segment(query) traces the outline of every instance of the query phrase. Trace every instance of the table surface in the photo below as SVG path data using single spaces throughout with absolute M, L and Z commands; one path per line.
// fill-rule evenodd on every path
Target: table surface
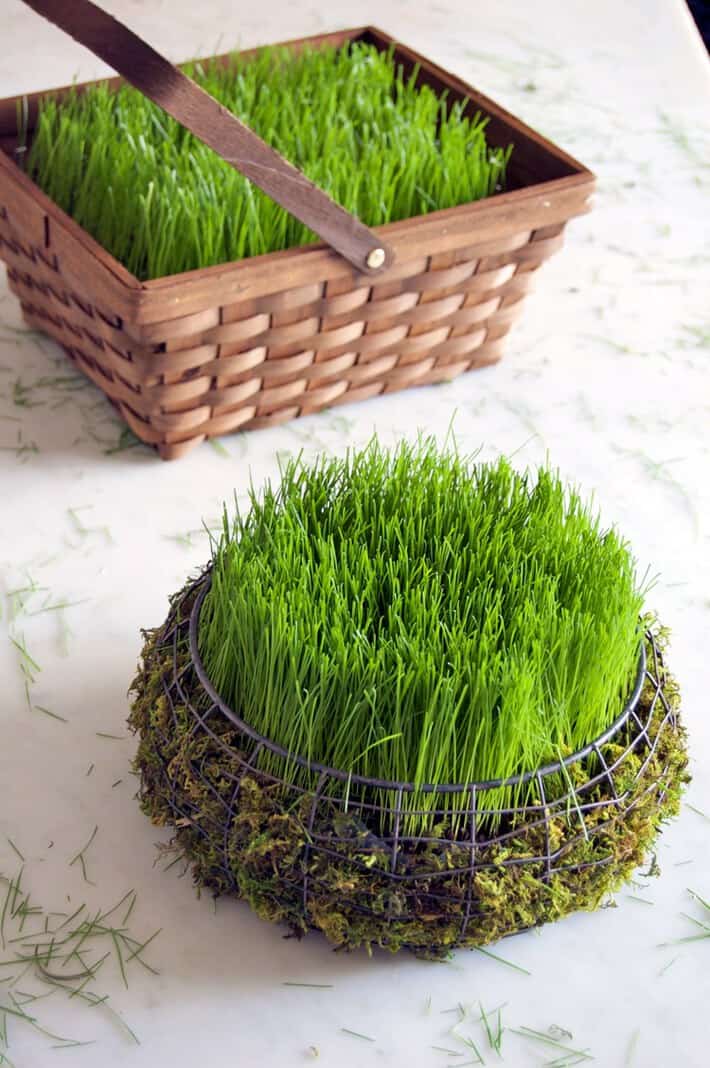
M 710 611 L 710 406 L 708 62 L 682 0 L 514 2 L 335 0 L 322 9 L 307 0 L 272 0 L 267 8 L 218 0 L 115 0 L 106 3 L 175 60 L 372 21 L 468 80 L 579 157 L 600 176 L 594 211 L 570 225 L 564 251 L 546 266 L 501 364 L 450 383 L 345 407 L 269 431 L 230 437 L 165 466 L 143 447 L 119 450 L 121 426 L 99 392 L 74 374 L 56 345 L 24 331 L 17 303 L 0 280 L 0 605 L 0 723 L 0 873 L 12 878 L 25 858 L 23 884 L 46 910 L 98 909 L 136 889 L 130 928 L 140 940 L 163 928 L 145 954 L 158 976 L 130 963 L 126 989 L 118 968 L 108 962 L 94 988 L 110 1001 L 96 1009 L 58 993 L 26 1008 L 45 1029 L 95 1044 L 67 1049 L 10 1014 L 7 1055 L 17 1068 L 144 1066 L 297 1066 L 312 1061 L 328 1066 L 461 1064 L 476 1059 L 450 1032 L 460 1002 L 469 1013 L 460 1031 L 473 1037 L 487 1063 L 525 1067 L 555 1060 L 561 1053 L 512 1030 L 563 1028 L 603 1066 L 707 1065 L 705 1014 L 710 993 L 710 939 L 658 947 L 699 931 L 685 916 L 703 917 L 688 891 L 710 892 L 710 738 L 705 693 Z M 513 453 L 520 468 L 548 461 L 595 500 L 606 522 L 617 524 L 656 579 L 648 601 L 672 630 L 671 664 L 682 683 L 695 774 L 682 815 L 664 831 L 658 850 L 661 878 L 643 877 L 616 897 L 616 908 L 576 916 L 493 948 L 517 969 L 475 952 L 459 952 L 443 966 L 400 955 L 336 955 L 317 934 L 300 943 L 255 917 L 241 902 L 197 900 L 189 879 L 156 863 L 156 842 L 168 839 L 139 812 L 129 765 L 136 744 L 125 729 L 126 693 L 140 648 L 139 629 L 164 619 L 168 596 L 208 555 L 206 526 L 216 524 L 222 501 L 277 473 L 279 458 L 299 451 L 340 453 L 377 432 L 385 443 L 412 437 L 421 429 L 443 436 L 452 420 L 462 448 L 481 449 L 484 458 Z M 102 66 L 15 0 L 3 0 L 0 97 L 103 74 Z M 501 1059 L 488 1046 L 478 1005 L 489 1011 L 503 1003 Z M 13 638 L 38 664 L 25 695 L 21 653 Z M 74 857 L 98 829 L 85 855 L 87 883 Z M 41 589 L 19 598 L 10 591 L 34 584 Z M 107 1004 L 136 1032 L 135 1043 Z

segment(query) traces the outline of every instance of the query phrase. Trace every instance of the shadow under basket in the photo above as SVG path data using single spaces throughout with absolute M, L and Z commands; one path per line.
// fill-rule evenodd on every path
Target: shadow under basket
M 135 765 L 141 775 L 141 806 L 157 825 L 174 827 L 173 848 L 191 864 L 196 884 L 244 898 L 261 917 L 288 924 L 297 935 L 318 928 L 337 948 L 407 948 L 424 957 L 441 958 L 454 948 L 480 946 L 579 909 L 594 909 L 642 863 L 663 822 L 677 813 L 686 775 L 685 733 L 678 719 L 679 696 L 676 684 L 665 668 L 657 638 L 649 632 L 642 643 L 634 691 L 617 719 L 598 739 L 565 760 L 508 780 L 432 787 L 376 781 L 303 761 L 258 734 L 218 697 L 206 675 L 197 647 L 199 612 L 210 583 L 209 570 L 174 598 L 166 624 L 146 634 L 143 662 L 134 684 L 130 725 L 140 738 Z M 425 832 L 412 833 L 410 795 L 428 813 Z M 301 764 L 303 785 L 293 785 L 286 762 Z M 512 806 L 503 788 L 519 787 Z
M 138 439 L 155 446 L 164 459 L 176 458 L 207 437 L 276 424 L 303 414 L 411 386 L 440 382 L 499 360 L 503 340 L 519 312 L 537 267 L 560 246 L 566 220 L 585 211 L 595 180 L 590 171 L 474 89 L 375 28 L 361 28 L 287 42 L 292 49 L 366 41 L 385 51 L 390 46 L 408 74 L 419 64 L 419 82 L 448 93 L 451 101 L 468 98 L 467 112 L 488 115 L 487 137 L 491 146 L 513 145 L 505 192 L 477 202 L 378 227 L 372 230 L 393 252 L 395 260 L 376 275 L 362 273 L 325 244 L 311 245 L 141 283 L 39 190 L 16 162 L 18 101 L 24 102 L 30 138 L 42 94 L 0 102 L 0 257 L 6 261 L 10 288 L 19 297 L 26 322 L 60 342 L 71 359 L 113 402 Z

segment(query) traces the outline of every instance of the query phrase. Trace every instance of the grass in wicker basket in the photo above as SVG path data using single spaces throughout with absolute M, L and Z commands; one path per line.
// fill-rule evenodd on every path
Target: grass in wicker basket
M 316 927 L 338 948 L 409 948 L 421 956 L 442 958 L 455 946 L 479 946 L 578 909 L 594 909 L 640 865 L 664 822 L 677 813 L 687 774 L 686 735 L 678 718 L 679 690 L 663 663 L 664 633 L 643 632 L 638 620 L 643 600 L 628 547 L 614 531 L 604 531 L 580 498 L 547 469 L 534 478 L 515 473 L 506 461 L 481 465 L 422 440 L 387 453 L 376 443 L 343 459 L 288 463 L 278 488 L 252 494 L 249 514 L 224 521 L 194 636 L 210 681 L 244 722 L 293 754 L 339 768 L 344 778 L 321 787 L 323 776 L 248 740 L 239 725 L 219 711 L 195 672 L 190 637 L 199 582 L 175 594 L 166 624 L 145 634 L 143 661 L 134 683 L 130 726 L 140 735 L 135 767 L 141 776 L 141 805 L 155 823 L 174 827 L 174 844 L 192 863 L 197 884 L 245 898 L 262 918 L 287 923 L 297 935 Z M 586 746 L 616 720 L 634 685 L 640 642 L 645 641 L 648 667 L 633 716 L 590 756 L 525 787 L 474 787 L 477 817 L 471 819 L 470 794 L 410 792 L 359 783 L 358 776 L 419 784 L 472 783 L 532 771 Z
M 249 513 L 224 522 L 223 539 L 215 546 L 211 589 L 200 616 L 200 650 L 209 675 L 221 697 L 263 735 L 302 757 L 351 773 L 396 782 L 437 785 L 508 778 L 576 752 L 614 721 L 631 689 L 637 667 L 642 599 L 627 546 L 614 531 L 604 532 L 577 495 L 546 469 L 535 480 L 515 472 L 505 460 L 477 467 L 453 452 L 440 453 L 432 442 L 401 446 L 391 454 L 374 442 L 364 451 L 339 459 L 321 458 L 310 468 L 295 460 L 283 470 L 279 487 L 252 494 Z M 442 804 L 439 796 L 414 792 L 403 804 L 419 814 L 406 821 L 409 832 L 426 833 L 428 820 L 421 810 Z M 501 808 L 520 802 L 525 788 L 506 787 L 498 793 Z M 259 766 L 272 771 L 280 758 L 264 753 Z M 292 764 L 288 776 L 301 783 L 308 774 Z M 451 807 L 461 806 L 460 794 L 447 797 Z
M 208 63 L 185 68 L 194 79 L 342 205 L 372 227 L 480 199 L 502 188 L 509 152 L 487 146 L 484 118 L 463 116 L 464 102 L 452 103 L 426 86 L 416 87 L 416 71 L 407 79 L 391 54 L 362 42 L 345 49 L 308 49 L 297 55 L 275 47 L 226 67 Z M 123 86 L 117 93 L 101 85 L 57 103 L 50 95 L 42 104 L 26 167 L 39 186 L 139 279 L 146 280 L 310 243 L 315 236 L 135 89 Z

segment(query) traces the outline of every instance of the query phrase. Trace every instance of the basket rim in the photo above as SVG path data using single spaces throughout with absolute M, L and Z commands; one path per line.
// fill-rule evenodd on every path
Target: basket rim
M 447 794 L 489 790 L 501 787 L 512 787 L 525 784 L 535 779 L 540 780 L 557 773 L 582 760 L 611 740 L 623 727 L 636 710 L 646 677 L 647 659 L 645 644 L 646 634 L 640 642 L 637 671 L 633 687 L 619 716 L 598 736 L 582 748 L 561 760 L 506 778 L 451 784 L 418 784 L 377 779 L 347 772 L 295 754 L 260 733 L 239 716 L 219 695 L 210 681 L 198 649 L 198 630 L 201 608 L 211 587 L 211 565 L 186 588 L 184 597 L 198 591 L 190 612 L 188 632 L 190 659 L 199 683 L 214 706 L 240 730 L 259 746 L 311 773 L 315 773 L 325 778 L 356 785 L 406 793 Z
M 537 228 L 585 213 L 595 185 L 595 174 L 572 155 L 480 90 L 411 48 L 398 36 L 393 37 L 373 24 L 276 42 L 286 48 L 333 38 L 359 39 L 371 35 L 382 49 L 391 46 L 446 84 L 449 90 L 473 101 L 489 118 L 508 127 L 519 143 L 528 142 L 535 159 L 553 159 L 565 167 L 565 174 L 526 181 L 517 188 L 463 204 L 372 227 L 372 232 L 394 246 L 398 261 L 404 262 L 422 255 L 420 245 L 430 246 L 433 253 L 450 250 L 449 237 L 454 232 L 467 236 L 455 247 L 463 247 L 497 238 L 504 223 L 507 235 L 528 228 L 531 214 L 538 217 Z M 219 285 L 228 293 L 249 293 L 254 296 L 307 284 L 317 271 L 325 281 L 348 277 L 353 273 L 327 245 L 321 241 L 141 281 L 41 189 L 0 146 L 0 183 L 4 177 L 15 192 L 29 198 L 48 217 L 52 229 L 71 245 L 80 246 L 82 256 L 87 254 L 103 278 L 94 284 L 105 306 L 110 299 L 123 319 L 138 325 L 175 318 L 178 305 L 184 315 L 207 308 L 203 291 Z M 28 99 L 31 112 L 40 98 L 105 83 L 117 86 L 125 79 L 107 76 L 68 86 L 53 87 L 0 99 L 0 140 L 11 127 L 18 100 Z M 182 60 L 176 65 L 225 60 L 231 52 Z M 293 280 L 277 288 L 272 282 L 275 271 L 293 273 Z M 262 44 L 241 52 L 247 56 L 270 46 Z

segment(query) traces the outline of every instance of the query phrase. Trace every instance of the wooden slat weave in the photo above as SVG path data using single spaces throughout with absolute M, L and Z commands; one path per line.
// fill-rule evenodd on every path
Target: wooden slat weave
M 494 265 L 473 246 L 459 250 L 450 267 L 434 267 L 429 256 L 401 265 L 372 286 L 359 278 L 350 290 L 330 295 L 327 281 L 148 325 L 135 331 L 143 336 L 138 340 L 87 301 L 65 288 L 58 266 L 23 244 L 10 228 L 7 215 L 0 219 L 0 252 L 7 263 L 10 289 L 19 296 L 27 322 L 58 340 L 74 363 L 107 394 L 139 438 L 157 446 L 164 459 L 175 458 L 207 437 L 280 423 L 284 419 L 385 392 L 448 380 L 468 370 L 498 361 L 502 339 L 519 313 L 535 269 L 560 245 L 563 224 L 541 238 L 535 231 L 517 236 L 509 250 L 496 256 Z

